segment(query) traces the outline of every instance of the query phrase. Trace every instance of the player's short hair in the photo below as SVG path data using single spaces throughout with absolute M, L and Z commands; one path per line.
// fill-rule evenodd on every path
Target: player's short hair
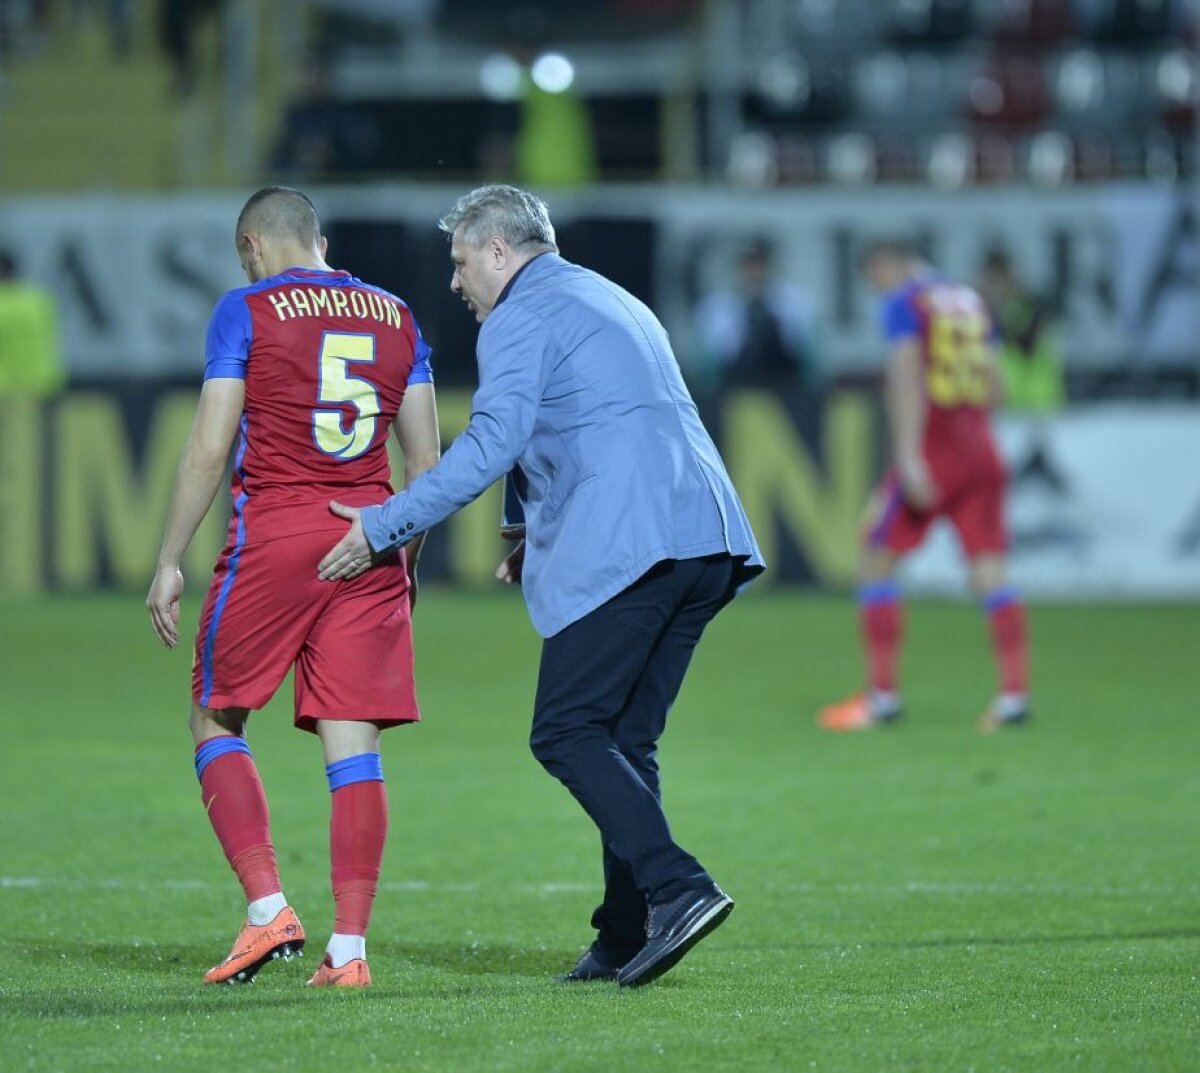
M 986 250 L 982 263 L 982 267 L 985 271 L 1010 274 L 1014 269 L 1012 258 L 1007 249 L 1003 246 L 993 245 Z
M 284 186 L 270 186 L 259 190 L 250 197 L 239 214 L 235 235 L 238 240 L 248 232 L 291 238 L 306 247 L 316 244 L 320 236 L 320 223 L 315 207 L 310 199 L 300 190 Z
M 859 257 L 859 268 L 865 269 L 874 262 L 881 259 L 889 259 L 902 261 L 916 259 L 920 256 L 915 242 L 907 237 L 899 236 L 891 236 L 870 241 L 862 250 Z
M 461 197 L 447 214 L 439 220 L 439 228 L 450 237 L 461 225 L 464 239 L 473 247 L 479 248 L 492 236 L 498 236 L 517 252 L 558 252 L 556 237 L 546 203 L 535 195 L 510 185 L 496 184 L 480 187 Z

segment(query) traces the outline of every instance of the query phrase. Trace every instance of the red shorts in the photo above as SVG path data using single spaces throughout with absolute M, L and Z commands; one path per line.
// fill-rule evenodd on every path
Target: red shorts
M 917 511 L 904 500 L 898 478 L 893 471 L 888 472 L 873 496 L 868 510 L 866 542 L 868 547 L 888 550 L 897 555 L 906 554 L 922 543 L 934 521 L 941 517 L 947 518 L 957 531 L 966 556 L 971 559 L 986 554 L 1003 554 L 1008 546 L 1004 515 L 1006 476 L 1003 465 L 994 451 L 990 450 L 967 465 L 948 457 L 926 456 L 931 476 L 939 491 L 938 501 L 929 510 Z
M 317 563 L 346 531 L 321 531 L 239 546 L 234 538 L 220 555 L 201 615 L 193 668 L 193 699 L 202 707 L 259 709 L 265 706 L 294 664 L 295 725 L 314 733 L 316 720 L 354 720 L 393 724 L 419 721 L 415 691 L 407 574 L 401 554 L 350 581 L 322 582 L 317 579 Z

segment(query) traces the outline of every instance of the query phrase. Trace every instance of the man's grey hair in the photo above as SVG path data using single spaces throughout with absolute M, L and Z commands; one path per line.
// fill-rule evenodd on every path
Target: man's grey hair
M 474 248 L 480 248 L 493 236 L 498 236 L 519 253 L 558 252 L 554 228 L 550 221 L 548 205 L 536 195 L 509 185 L 495 184 L 480 187 L 461 197 L 452 209 L 439 222 L 439 228 L 452 237 L 461 225 L 464 240 Z

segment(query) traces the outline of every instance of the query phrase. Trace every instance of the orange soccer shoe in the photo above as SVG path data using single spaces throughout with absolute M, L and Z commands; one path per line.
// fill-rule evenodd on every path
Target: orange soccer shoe
M 333 967 L 331 957 L 327 954 L 316 971 L 306 984 L 310 987 L 333 987 L 364 988 L 371 985 L 371 977 L 367 962 L 363 959 L 354 959 L 337 968 Z
M 864 730 L 880 725 L 892 722 L 899 718 L 902 710 L 899 704 L 894 702 L 885 709 L 880 709 L 872 703 L 870 695 L 866 693 L 859 693 L 839 702 L 828 705 L 819 710 L 817 718 L 818 725 L 823 729 L 836 732 L 846 732 Z
M 246 922 L 226 959 L 208 971 L 204 977 L 204 983 L 250 983 L 263 966 L 273 960 L 300 955 L 306 939 L 303 927 L 291 907 L 284 907 L 268 925 L 258 926 Z

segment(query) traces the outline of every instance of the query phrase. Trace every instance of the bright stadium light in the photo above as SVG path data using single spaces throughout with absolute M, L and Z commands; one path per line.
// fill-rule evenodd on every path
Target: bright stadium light
M 479 72 L 480 84 L 485 95 L 491 100 L 512 100 L 519 96 L 521 83 L 521 68 L 515 59 L 505 53 L 493 53 L 482 61 Z
M 545 53 L 536 58 L 531 69 L 531 75 L 536 87 L 548 93 L 563 93 L 574 83 L 575 72 L 574 66 L 567 57 L 559 53 Z

